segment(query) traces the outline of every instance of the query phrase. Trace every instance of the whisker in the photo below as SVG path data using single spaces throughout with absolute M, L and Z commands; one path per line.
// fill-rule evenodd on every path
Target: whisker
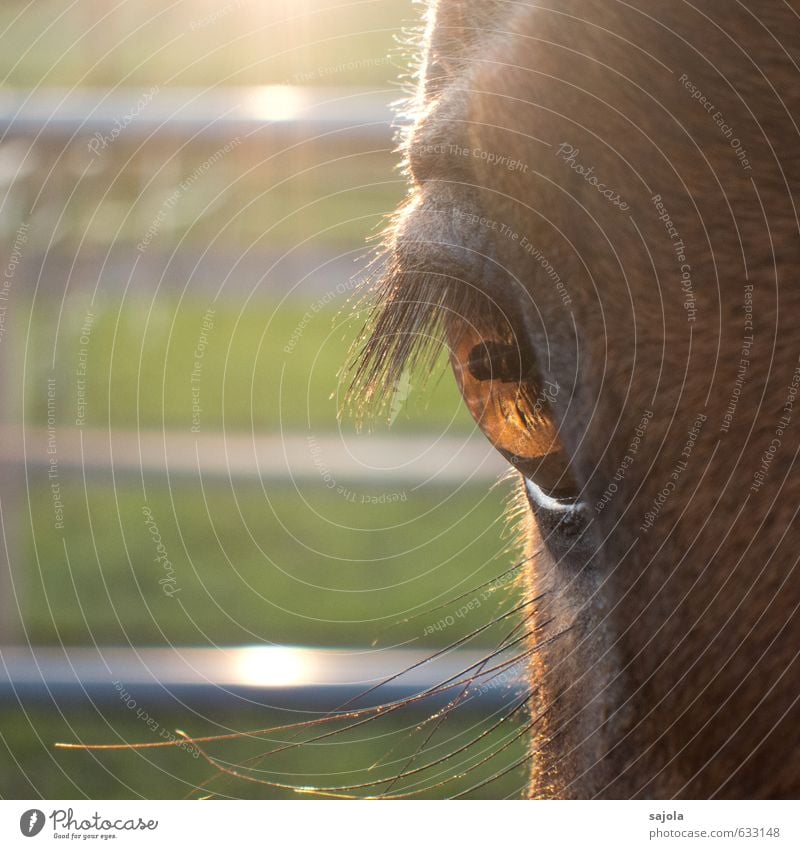
M 262 783 L 269 786 L 273 786 L 301 793 L 310 793 L 337 798 L 356 798 L 346 794 L 354 790 L 386 783 L 387 778 L 362 783 L 355 785 L 345 785 L 324 788 L 320 787 L 299 787 L 249 776 L 244 773 L 224 767 L 215 759 L 210 759 L 214 764 L 219 765 L 220 771 L 232 776 L 245 779 L 253 783 Z M 569 629 L 565 629 L 517 656 L 492 668 L 489 672 L 497 670 L 497 675 L 505 668 L 518 662 L 561 636 Z M 490 733 L 492 729 L 488 729 L 482 735 L 461 747 L 456 752 L 450 753 L 437 761 L 409 771 L 410 775 L 418 774 L 429 769 L 434 766 L 447 760 L 475 745 L 477 741 L 482 739 Z M 462 778 L 474 769 L 481 765 L 512 744 L 527 729 L 523 729 L 519 734 L 505 744 L 498 750 L 488 755 L 477 764 L 433 786 L 438 787 L 457 779 Z M 531 696 L 527 694 L 522 700 L 507 716 L 498 721 L 498 726 L 510 716 L 527 703 Z M 395 794 L 388 796 L 382 794 L 378 796 L 365 798 L 407 798 L 421 791 L 415 793 Z M 336 733 L 340 733 L 345 729 L 338 729 L 318 738 L 313 738 L 304 743 L 313 742 Z M 377 717 L 369 717 L 351 727 L 370 721 Z M 491 653 L 489 657 L 496 656 L 502 649 L 498 648 Z M 529 634 L 525 633 L 515 643 L 527 638 Z M 260 755 L 258 759 L 263 759 L 273 752 Z M 396 709 L 403 705 L 395 705 Z M 187 742 L 191 742 L 191 738 L 187 738 Z
M 343 728 L 339 728 L 305 741 L 297 741 L 283 745 L 268 752 L 259 754 L 248 759 L 240 765 L 261 763 L 269 756 L 296 746 L 304 745 L 319 741 L 346 732 L 377 718 L 377 715 L 373 715 Z M 528 631 L 519 639 L 512 643 L 508 642 L 511 636 L 518 630 L 532 617 L 532 613 L 526 616 L 521 622 L 517 624 L 501 643 L 496 650 L 474 666 L 480 666 L 479 670 L 467 679 L 465 686 L 466 689 L 481 672 L 486 663 L 502 652 L 529 636 Z M 404 700 L 389 708 L 382 714 L 385 716 L 409 704 L 411 700 Z M 433 718 L 444 713 L 451 712 L 454 708 L 452 703 L 436 713 Z M 495 675 L 501 674 L 507 664 L 500 664 Z M 204 786 L 215 778 L 213 777 L 200 786 Z M 518 658 L 514 658 L 509 662 L 514 663 L 518 662 Z M 389 779 L 384 779 L 377 783 L 383 783 Z M 446 686 L 451 679 L 442 683 Z M 472 667 L 468 667 L 464 672 L 469 671 Z M 490 676 L 490 680 L 496 676 Z
M 433 727 L 428 735 L 413 755 L 409 759 L 401 770 L 401 774 L 406 772 L 413 764 L 428 745 L 437 731 L 452 714 L 459 701 L 465 697 L 469 690 L 470 683 L 466 683 L 454 701 L 453 709 L 440 712 Z M 504 650 L 508 641 L 519 629 L 524 627 L 525 623 L 533 614 L 529 614 L 521 622 L 516 625 L 501 641 L 497 648 L 499 650 Z M 399 779 L 397 775 L 385 792 L 389 792 Z M 482 663 L 475 675 L 480 675 L 486 663 Z
M 380 633 L 382 634 L 394 627 L 412 622 L 424 616 L 429 615 L 454 604 L 466 597 L 475 593 L 497 582 L 520 569 L 527 563 L 541 554 L 541 548 L 537 551 L 519 561 L 509 568 L 505 570 L 495 577 L 490 579 L 463 593 L 437 605 L 419 612 L 411 616 L 396 620 L 392 625 L 384 627 Z M 499 586 L 492 589 L 492 593 L 495 589 L 500 589 Z
M 429 743 L 435 733 L 448 718 L 452 715 L 452 711 L 450 711 L 440 717 L 426 739 L 409 760 L 403 768 L 404 773 L 416 760 Z M 505 637 L 501 641 L 497 647 L 498 652 L 505 650 L 509 647 L 509 642 L 516 632 L 525 627 L 526 622 L 534 615 L 530 612 L 521 622 L 517 623 Z M 472 681 L 466 683 L 458 697 L 458 700 L 465 698 L 471 685 Z M 476 677 L 484 672 L 485 665 L 488 663 L 490 658 L 487 658 L 481 665 L 476 672 Z M 385 792 L 388 793 L 395 784 L 395 779 Z M 500 674 L 499 672 L 487 679 L 490 681 Z M 483 735 L 480 735 L 472 744 L 479 742 Z

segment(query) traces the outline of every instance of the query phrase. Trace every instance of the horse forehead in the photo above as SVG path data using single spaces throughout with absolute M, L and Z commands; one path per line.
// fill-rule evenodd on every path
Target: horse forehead
M 425 37 L 425 56 L 417 99 L 416 133 L 432 142 L 444 136 L 463 144 L 512 131 L 522 146 L 528 116 L 519 109 L 528 106 L 534 80 L 530 73 L 531 64 L 535 65 L 536 43 L 530 36 L 537 28 L 537 10 L 494 0 L 443 0 L 433 4 Z
M 517 4 L 492 0 L 442 0 L 432 3 L 428 11 L 423 43 L 424 66 L 422 77 L 422 92 L 424 97 L 437 96 L 447 85 L 469 79 L 475 63 L 485 59 L 489 52 L 502 61 L 504 47 L 514 40 L 517 33 L 523 34 L 530 29 L 530 9 L 525 9 L 521 12 Z

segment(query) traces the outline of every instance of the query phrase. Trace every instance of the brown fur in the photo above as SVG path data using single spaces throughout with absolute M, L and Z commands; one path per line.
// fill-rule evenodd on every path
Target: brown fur
M 794 755 L 800 736 L 800 577 L 798 543 L 800 403 L 793 412 L 760 487 L 750 488 L 779 426 L 800 351 L 799 229 L 795 203 L 800 194 L 800 3 L 772 0 L 678 2 L 566 0 L 554 4 L 442 0 L 431 4 L 414 126 L 405 143 L 414 197 L 393 225 L 377 335 L 370 341 L 361 375 L 374 390 L 380 373 L 412 355 L 412 342 L 386 346 L 394 331 L 427 332 L 444 309 L 469 315 L 486 295 L 532 341 L 541 374 L 563 387 L 554 411 L 593 522 L 581 542 L 537 559 L 528 578 L 534 594 L 547 594 L 538 618 L 561 636 L 535 657 L 532 797 L 795 797 L 800 795 L 800 768 Z M 692 322 L 672 242 L 651 198 L 656 193 L 680 233 L 691 269 Z M 613 204 L 554 152 L 564 142 L 581 151 L 576 160 L 624 199 L 627 211 Z M 615 494 L 597 511 L 646 411 L 654 414 Z M 745 283 L 752 284 L 753 339 L 744 383 L 735 384 L 743 355 Z M 522 235 L 538 248 L 565 282 L 569 304 L 537 261 L 521 247 Z M 707 416 L 683 469 L 672 479 L 698 414 Z M 747 169 L 713 116 L 717 111 L 746 151 Z M 671 479 L 675 487 L 646 531 L 645 515 Z M 512 171 L 473 153 L 481 150 L 524 164 Z M 683 74 L 715 107 L 710 112 L 680 79 Z M 489 220 L 481 224 L 454 218 L 454 207 Z M 723 418 L 738 387 L 738 400 L 729 426 Z M 537 546 L 540 532 L 530 517 L 530 545 Z

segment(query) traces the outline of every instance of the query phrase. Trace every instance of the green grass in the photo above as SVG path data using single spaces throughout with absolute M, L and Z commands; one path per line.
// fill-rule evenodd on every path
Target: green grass
M 94 307 L 73 298 L 60 316 L 52 303 L 37 306 L 27 347 L 27 408 L 31 423 L 47 423 L 47 378 L 56 377 L 56 420 L 63 425 L 74 424 L 78 416 L 79 388 L 85 390 L 85 425 L 124 428 L 178 428 L 189 434 L 193 424 L 205 431 L 225 429 L 263 432 L 285 430 L 317 433 L 354 427 L 351 416 L 336 422 L 346 386 L 337 376 L 365 318 L 351 315 L 341 294 L 322 308 L 292 300 L 257 300 L 242 309 L 223 299 L 218 304 L 162 297 L 151 303 L 129 299 L 123 304 L 112 300 L 98 301 Z M 432 375 L 410 375 L 410 391 L 390 429 L 386 413 L 372 424 L 375 430 L 393 433 L 471 431 L 474 426 L 458 394 L 448 364 L 443 360 Z M 204 327 L 204 317 L 207 309 L 214 308 L 213 328 Z M 205 345 L 202 358 L 195 357 L 199 342 Z M 198 419 L 193 418 L 193 402 L 201 408 Z M 85 358 L 85 375 L 77 373 Z M 84 326 L 91 328 L 82 343 Z M 50 369 L 55 354 L 55 371 Z
M 448 644 L 490 620 L 516 598 L 514 589 L 502 587 L 481 603 L 479 590 L 447 610 L 424 612 L 499 575 L 511 562 L 501 535 L 502 494 L 473 488 L 456 494 L 443 490 L 401 491 L 404 500 L 391 504 L 357 504 L 319 486 L 296 490 L 289 486 L 225 485 L 149 482 L 146 501 L 139 487 L 63 480 L 60 493 L 64 506 L 64 530 L 54 529 L 49 487 L 38 485 L 31 494 L 32 531 L 26 560 L 32 568 L 17 581 L 22 586 L 27 638 L 35 643 L 154 645 L 158 644 L 263 643 L 347 646 L 408 641 L 420 646 Z M 172 596 L 163 591 L 168 567 L 156 561 L 157 552 L 142 509 L 148 506 L 174 575 Z M 472 612 L 439 631 L 430 627 L 473 597 L 479 599 Z M 507 625 L 485 631 L 476 644 L 491 645 L 498 641 Z
M 256 709 L 228 711 L 217 717 L 146 704 L 144 721 L 122 705 L 115 707 L 66 708 L 59 714 L 41 709 L 0 711 L 0 798 L 32 798 L 58 799 L 179 798 L 200 793 L 197 788 L 215 774 L 206 762 L 178 749 L 145 750 L 92 753 L 53 749 L 54 742 L 146 742 L 154 738 L 146 717 L 171 733 L 177 726 L 195 735 L 250 730 L 298 720 L 297 716 Z M 313 744 L 298 746 L 263 762 L 262 778 L 292 785 L 337 785 L 378 780 L 402 769 L 433 726 L 416 727 L 426 714 L 405 712 Z M 524 742 L 510 742 L 520 729 L 520 720 L 505 723 L 464 752 L 414 777 L 414 789 L 423 799 L 453 796 L 506 769 L 525 756 Z M 462 709 L 441 727 L 414 768 L 447 755 L 488 729 L 493 721 Z M 295 742 L 310 738 L 286 731 L 261 742 L 252 739 L 209 746 L 212 754 L 234 764 L 274 747 L 277 741 Z M 297 798 L 294 793 L 227 778 L 216 780 L 202 791 L 237 798 Z M 525 784 L 526 763 L 472 794 L 472 798 L 519 797 Z M 394 786 L 395 793 L 410 789 L 411 778 Z M 480 766 L 479 761 L 508 743 L 507 748 Z M 433 789 L 435 782 L 461 775 L 467 769 L 466 775 Z M 371 792 L 388 789 L 387 783 Z M 383 765 L 370 769 L 379 759 Z

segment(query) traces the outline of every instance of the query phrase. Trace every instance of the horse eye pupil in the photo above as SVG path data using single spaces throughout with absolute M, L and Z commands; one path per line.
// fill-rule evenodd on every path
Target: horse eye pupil
M 495 380 L 503 382 L 519 382 L 522 378 L 522 365 L 519 350 L 511 345 L 494 341 L 486 341 L 474 346 L 469 353 L 467 363 L 468 368 L 472 376 L 478 381 Z

